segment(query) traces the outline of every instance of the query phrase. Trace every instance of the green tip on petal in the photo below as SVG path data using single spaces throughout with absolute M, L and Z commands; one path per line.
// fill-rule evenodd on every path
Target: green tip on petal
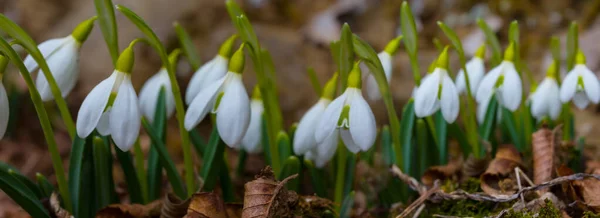
M 512 41 L 506 49 L 504 55 L 504 60 L 507 61 L 514 61 L 515 55 L 515 43 L 513 42 Z
M 353 68 L 348 76 L 348 87 L 356 88 L 360 89 L 362 84 L 361 75 L 360 62 L 356 62 Z
M 475 54 L 475 58 L 476 57 L 483 59 L 485 58 L 486 49 L 486 45 L 484 44 L 482 44 L 478 49 Z
M 97 16 L 94 16 L 80 23 L 73 31 L 71 35 L 81 44 L 81 43 L 85 42 L 93 28 L 94 22 L 97 18 Z
M 498 88 L 503 84 L 504 80 L 504 75 L 500 75 L 497 79 L 495 84 L 494 87 L 497 88 Z
M 546 76 L 555 79 L 557 79 L 558 73 L 558 68 L 557 70 L 558 63 L 555 61 L 553 61 L 553 62 L 549 67 L 547 70 Z
M 259 86 L 257 85 L 256 85 L 253 90 L 252 99 L 259 100 L 263 99 L 262 98 Z
M 335 94 L 337 86 L 337 82 L 339 74 L 338 72 L 335 72 L 331 78 L 330 79 L 325 85 L 321 97 L 330 100 L 332 100 Z
M 575 59 L 575 64 L 585 64 L 586 62 L 586 58 L 582 51 L 579 49 L 577 49 L 577 51 Z
M 229 71 L 232 72 L 241 74 L 243 72 L 245 63 L 245 56 L 244 51 L 245 43 L 242 43 L 239 48 L 231 57 L 231 59 L 229 65 Z
M 219 51 L 219 55 L 227 59 L 228 59 L 231 57 L 233 49 L 233 47 L 238 36 L 239 35 L 235 34 L 231 36 L 230 36 L 226 41 L 222 43 L 220 48 Z
M 436 62 L 436 68 L 446 69 L 447 71 L 449 64 L 449 59 L 448 52 L 449 46 L 445 46 L 445 47 L 442 52 L 439 56 Z
M 389 42 L 388 43 L 385 48 L 384 51 L 390 55 L 391 56 L 393 56 L 398 50 L 403 36 L 401 35 L 393 39 Z
M 131 73 L 133 67 L 134 61 L 134 55 L 133 46 L 135 41 L 131 43 L 129 47 L 125 48 L 118 58 L 117 63 L 115 69 L 120 72 L 127 73 Z

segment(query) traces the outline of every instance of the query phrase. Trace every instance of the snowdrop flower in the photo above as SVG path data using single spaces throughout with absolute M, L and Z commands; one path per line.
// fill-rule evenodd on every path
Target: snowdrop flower
M 589 70 L 585 64 L 585 55 L 579 50 L 576 56 L 576 65 L 566 76 L 563 81 L 560 91 L 560 99 L 564 104 L 572 100 L 575 105 L 580 109 L 583 109 L 587 107 L 590 101 L 595 104 L 600 103 L 600 84 L 597 78 L 592 71 Z
M 221 46 L 217 55 L 213 59 L 206 63 L 202 66 L 195 72 L 191 78 L 186 90 L 185 99 L 187 105 L 190 105 L 193 99 L 204 89 L 225 76 L 228 70 L 229 59 L 232 53 L 232 49 L 237 38 L 237 35 L 233 35 L 224 42 Z
M 241 147 L 250 154 L 254 154 L 262 152 L 263 148 L 260 143 L 261 137 L 262 116 L 264 111 L 263 101 L 261 97 L 259 88 L 257 85 L 254 90 L 252 98 L 250 102 L 250 123 L 241 143 Z
M 10 110 L 8 98 L 6 90 L 2 82 L 2 74 L 5 70 L 8 63 L 9 59 L 4 56 L 0 55 L 0 109 L 0 139 L 2 139 L 7 129 L 7 127 L 9 119 L 9 112 Z
M 216 113 L 217 128 L 221 138 L 229 146 L 237 149 L 248 128 L 250 121 L 250 104 L 248 95 L 242 82 L 242 74 L 245 62 L 243 49 L 245 44 L 243 44 L 233 55 L 229 64 L 229 69 L 227 73 L 224 77 L 219 79 L 200 91 L 193 99 L 185 115 L 184 125 L 189 132 L 202 121 L 209 112 Z
M 520 76 L 515 67 L 513 62 L 514 58 L 514 47 L 515 45 L 512 41 L 507 49 L 506 49 L 503 62 L 488 73 L 481 81 L 477 90 L 475 97 L 478 104 L 482 104 L 495 93 L 499 104 L 513 112 L 518 109 L 522 99 L 522 84 Z
M 389 85 L 391 83 L 392 69 L 392 58 L 398 49 L 400 44 L 401 36 L 399 36 L 389 42 L 386 46 L 384 50 L 377 55 L 383 67 L 384 72 L 386 79 Z M 361 69 L 366 72 L 362 77 L 366 77 L 366 84 L 365 90 L 368 98 L 373 101 L 381 99 L 381 94 L 379 90 L 379 87 L 375 78 L 372 72 L 363 64 L 361 64 Z
M 54 79 L 63 97 L 66 97 L 74 87 L 78 79 L 79 67 L 78 65 L 79 51 L 82 44 L 87 38 L 93 27 L 96 15 L 78 25 L 73 31 L 71 35 L 61 38 L 54 38 L 41 43 L 38 47 L 42 55 L 46 61 Z M 37 76 L 36 81 L 36 86 L 40 94 L 43 101 L 49 101 L 54 99 L 50 86 L 44 74 L 40 71 Z M 23 62 L 30 73 L 36 72 L 39 68 L 38 64 L 31 55 L 28 55 Z
M 557 75 L 557 71 L 556 64 L 552 64 L 548 70 L 545 78 L 536 89 L 530 96 L 531 112 L 534 117 L 539 120 L 545 116 L 549 116 L 552 120 L 556 120 L 559 116 L 561 111 L 562 105 L 559 96 L 560 89 L 556 79 L 558 74 Z
M 116 67 L 111 76 L 104 80 L 94 87 L 84 100 L 78 113 L 76 125 L 77 133 L 79 137 L 84 138 L 90 135 L 93 130 L 96 128 L 101 135 L 111 135 L 117 147 L 124 151 L 128 151 L 132 146 L 136 140 L 139 134 L 141 122 L 137 96 L 131 82 L 131 72 L 134 60 L 134 54 L 133 49 L 134 41 L 120 55 L 117 62 Z
M 357 62 L 348 77 L 348 86 L 342 95 L 339 96 L 328 105 L 323 113 L 315 132 L 316 143 L 321 144 L 329 140 L 331 136 L 339 134 L 347 148 L 353 153 L 361 151 L 367 151 L 374 143 L 376 135 L 376 125 L 374 116 L 372 111 L 362 95 L 361 90 L 361 70 Z M 316 148 L 326 150 L 323 145 Z
M 175 102 L 173 93 L 172 93 L 170 80 L 167 69 L 163 66 L 156 74 L 149 78 L 143 86 L 140 92 L 139 101 L 140 109 L 144 117 L 152 124 L 155 115 L 156 107 L 161 89 L 164 89 L 165 94 L 165 98 L 166 114 L 167 120 L 174 113 L 175 109 Z M 174 65 L 177 61 L 177 59 L 180 53 L 180 49 L 175 49 L 169 56 L 169 62 Z
M 424 77 L 414 96 L 414 101 L 415 113 L 417 117 L 426 117 L 431 115 L 441 109 L 444 119 L 449 123 L 453 123 L 457 118 L 459 111 L 459 94 L 456 87 L 448 74 L 448 47 L 446 47 L 438 58 L 436 67 L 432 72 Z
M 466 67 L 468 74 L 471 92 L 475 92 L 477 89 L 482 78 L 483 78 L 485 69 L 484 63 L 485 49 L 485 45 L 482 45 L 477 51 L 476 55 L 466 64 Z M 461 94 L 466 93 L 466 82 L 464 73 L 464 69 L 461 69 L 458 74 L 456 78 L 456 85 L 457 89 Z
M 295 132 L 293 143 L 293 150 L 296 155 L 306 155 L 310 151 L 312 155 L 314 157 L 320 156 L 316 154 L 325 154 L 318 151 L 317 147 L 317 143 L 315 139 L 315 132 L 326 108 L 331 102 L 336 90 L 338 75 L 336 72 L 325 86 L 321 97 L 316 104 L 311 107 L 303 116 L 300 121 Z M 327 144 L 327 142 L 331 142 L 333 139 L 320 144 L 320 147 L 337 147 L 338 135 L 332 133 L 330 137 L 335 139 L 335 143 L 331 144 Z M 328 160 L 321 162 L 327 162 Z M 314 161 L 318 159 L 317 157 Z

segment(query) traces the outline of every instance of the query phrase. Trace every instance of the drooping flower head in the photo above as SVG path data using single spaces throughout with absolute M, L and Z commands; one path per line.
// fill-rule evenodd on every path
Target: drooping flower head
M 336 135 L 339 133 L 345 145 L 352 153 L 356 153 L 360 151 L 367 151 L 374 143 L 376 135 L 376 125 L 373 113 L 368 104 L 363 97 L 361 91 L 361 71 L 358 63 L 356 63 L 353 68 L 348 77 L 348 86 L 342 95 L 339 96 L 328 105 L 323 114 L 315 133 L 315 138 L 318 144 L 325 142 L 332 134 Z
M 171 88 L 171 84 L 167 69 L 163 66 L 156 74 L 149 78 L 143 86 L 140 92 L 139 101 L 140 108 L 142 113 L 151 124 L 154 120 L 158 99 L 161 89 L 165 91 L 165 97 L 166 117 L 169 118 L 174 113 L 175 109 L 175 102 L 173 93 Z M 179 55 L 181 53 L 179 49 L 175 49 L 169 56 L 169 60 L 172 66 L 175 66 Z
M 590 101 L 595 104 L 600 103 L 600 83 L 594 74 L 585 64 L 586 60 L 584 55 L 579 49 L 575 59 L 576 63 L 574 67 L 566 76 L 563 81 L 560 91 L 560 99 L 564 104 L 572 100 L 575 105 L 580 109 L 583 109 L 587 107 Z
M 254 154 L 262 152 L 263 148 L 260 143 L 261 137 L 262 115 L 263 117 L 264 108 L 263 101 L 261 96 L 259 87 L 255 86 L 252 97 L 250 103 L 250 123 L 241 143 L 241 147 L 250 154 Z
M 513 61 L 514 61 L 515 45 L 512 41 L 506 50 L 502 63 L 493 69 L 487 74 L 483 78 L 477 90 L 475 97 L 478 104 L 488 102 L 492 95 L 496 92 L 498 103 L 513 112 L 517 110 L 522 100 L 522 84 L 520 76 L 515 67 Z M 488 106 L 484 105 L 483 111 Z
M 139 134 L 141 122 L 141 116 L 137 96 L 131 82 L 131 72 L 134 61 L 133 45 L 137 42 L 135 41 L 120 54 L 114 71 L 109 77 L 101 82 L 92 89 L 83 102 L 78 113 L 76 125 L 77 132 L 79 137 L 84 138 L 90 135 L 95 128 L 102 135 L 111 135 L 117 147 L 124 151 L 128 151 L 132 146 L 136 140 Z
M 9 110 L 10 112 L 9 102 L 6 90 L 2 82 L 2 78 L 6 68 L 8 64 L 9 59 L 7 57 L 0 55 L 0 139 L 2 139 L 7 129 L 9 118 Z
M 387 44 L 384 50 L 377 55 L 382 65 L 388 84 L 391 83 L 392 69 L 392 58 L 398 50 L 402 36 L 398 36 Z M 365 74 L 363 74 L 363 78 L 366 77 L 366 85 L 365 89 L 367 96 L 370 100 L 378 100 L 382 97 L 375 77 L 371 71 L 362 63 L 360 68 L 365 70 Z
M 466 65 L 467 73 L 468 73 L 469 81 L 471 92 L 475 92 L 479 86 L 479 84 L 483 77 L 485 72 L 484 60 L 485 54 L 485 50 L 486 48 L 484 43 L 477 51 L 476 54 Z M 458 74 L 456 78 L 456 86 L 459 93 L 463 94 L 467 92 L 466 85 L 466 81 L 464 73 L 464 69 L 461 69 Z
M 216 81 L 224 77 L 228 71 L 229 60 L 232 54 L 234 44 L 238 36 L 236 35 L 232 35 L 222 44 L 217 55 L 213 59 L 206 63 L 195 72 L 191 78 L 187 88 L 185 96 L 185 100 L 186 104 L 190 105 L 195 96 L 199 94 L 201 90 L 205 89 Z
M 79 72 L 79 67 L 78 63 L 80 47 L 87 38 L 93 28 L 94 21 L 96 20 L 96 15 L 78 25 L 68 37 L 50 39 L 41 43 L 38 47 L 43 56 L 46 61 L 54 79 L 63 97 L 66 97 L 74 87 L 77 81 Z M 37 76 L 36 82 L 36 86 L 40 94 L 43 101 L 49 101 L 54 99 L 49 83 L 44 74 L 40 71 Z M 23 62 L 30 73 L 36 72 L 39 68 L 38 64 L 31 55 L 28 55 Z
M 238 148 L 240 143 L 248 128 L 250 121 L 250 104 L 248 95 L 242 81 L 242 74 L 245 62 L 243 50 L 245 44 L 242 44 L 238 50 L 233 55 L 229 64 L 229 70 L 225 76 L 215 81 L 205 88 L 200 91 L 193 99 L 186 113 L 184 122 L 185 128 L 189 131 L 196 127 L 205 117 L 211 111 L 216 114 L 217 128 L 221 138 L 228 146 Z
M 537 119 L 541 119 L 546 116 L 549 116 L 552 120 L 556 120 L 559 116 L 561 111 L 562 105 L 559 95 L 560 89 L 557 81 L 558 71 L 557 67 L 557 63 L 554 63 L 548 68 L 546 76 L 544 79 L 530 96 L 531 110 L 532 115 Z
M 414 97 L 415 109 L 415 113 L 417 117 L 424 117 L 431 116 L 441 108 L 442 114 L 445 120 L 449 123 L 453 123 L 457 118 L 459 111 L 459 95 L 456 87 L 448 74 L 448 47 L 446 47 L 440 55 L 437 60 L 435 69 L 429 74 L 424 77 L 420 86 L 418 87 Z

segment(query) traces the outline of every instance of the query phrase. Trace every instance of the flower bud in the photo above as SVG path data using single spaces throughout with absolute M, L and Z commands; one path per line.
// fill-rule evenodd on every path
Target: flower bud
M 244 50 L 245 44 L 243 43 L 236 52 L 232 55 L 229 65 L 229 71 L 235 73 L 242 74 L 242 73 L 244 69 L 245 61 L 245 57 Z
M 92 17 L 80 23 L 73 31 L 71 35 L 76 39 L 79 44 L 83 43 L 88 37 L 94 25 L 94 21 L 97 19 L 97 15 Z

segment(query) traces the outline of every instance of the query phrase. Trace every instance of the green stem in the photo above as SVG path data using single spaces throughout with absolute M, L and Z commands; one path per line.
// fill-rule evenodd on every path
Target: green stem
M 336 205 L 341 205 L 342 202 L 344 198 L 343 194 L 344 190 L 345 175 L 346 169 L 346 164 L 348 153 L 343 143 L 341 141 L 338 145 L 337 163 L 336 180 L 334 201 Z
M 134 158 L 136 170 L 141 188 L 141 192 L 143 200 L 143 203 L 148 203 L 149 196 L 148 191 L 148 182 L 147 178 L 146 171 L 144 168 L 144 155 L 140 144 L 139 139 L 135 141 L 134 148 Z
M 3 54 L 9 57 L 13 64 L 17 66 L 23 77 L 30 92 L 30 96 L 36 110 L 48 147 L 55 172 L 60 193 L 64 203 L 68 211 L 73 211 L 72 205 L 70 197 L 71 197 L 67 184 L 65 173 L 60 154 L 58 150 L 56 141 L 54 137 L 54 133 L 49 118 L 38 91 L 30 74 L 18 55 L 4 38 L 0 38 L 0 46 Z

